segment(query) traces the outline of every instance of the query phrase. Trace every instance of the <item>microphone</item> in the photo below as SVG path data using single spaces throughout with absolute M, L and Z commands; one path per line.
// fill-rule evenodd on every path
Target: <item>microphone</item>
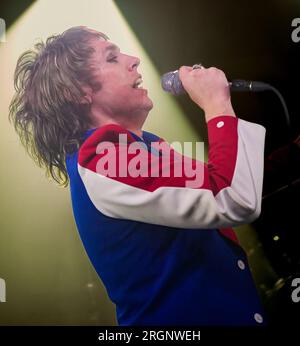
M 166 73 L 161 77 L 161 83 L 163 90 L 172 94 L 176 96 L 187 93 L 186 92 L 180 80 L 178 70 Z M 272 85 L 258 81 L 249 81 L 238 79 L 229 81 L 229 86 L 231 91 L 236 91 L 240 92 L 247 91 L 254 92 L 258 92 L 272 89 Z

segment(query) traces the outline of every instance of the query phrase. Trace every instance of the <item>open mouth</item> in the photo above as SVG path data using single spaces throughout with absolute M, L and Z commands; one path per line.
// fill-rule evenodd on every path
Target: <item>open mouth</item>
M 142 82 L 143 82 L 142 78 L 138 78 L 132 86 L 134 89 L 142 89 Z

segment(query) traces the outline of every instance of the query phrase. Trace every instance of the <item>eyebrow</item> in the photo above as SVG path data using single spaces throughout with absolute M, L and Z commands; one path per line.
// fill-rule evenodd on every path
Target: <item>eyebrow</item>
M 111 51 L 115 51 L 115 50 L 119 51 L 119 47 L 115 46 L 117 45 L 112 44 L 108 46 L 107 46 L 104 51 L 104 53 L 106 53 Z

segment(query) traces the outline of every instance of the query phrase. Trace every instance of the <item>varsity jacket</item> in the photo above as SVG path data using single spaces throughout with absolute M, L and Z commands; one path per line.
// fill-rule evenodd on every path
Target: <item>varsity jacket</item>
M 88 130 L 79 151 L 67 156 L 66 162 L 70 183 L 70 190 L 75 221 L 87 255 L 105 286 L 109 297 L 116 306 L 118 325 L 165 325 L 216 326 L 261 325 L 265 323 L 265 318 L 244 251 L 239 245 L 231 227 L 252 222 L 260 215 L 262 189 L 265 130 L 262 126 L 229 116 L 218 116 L 207 123 L 209 144 L 208 163 L 188 158 L 172 149 L 162 138 L 145 131 L 141 137 L 115 124 L 111 124 Z M 184 161 L 202 173 L 198 184 L 191 184 L 191 175 L 184 170 Z

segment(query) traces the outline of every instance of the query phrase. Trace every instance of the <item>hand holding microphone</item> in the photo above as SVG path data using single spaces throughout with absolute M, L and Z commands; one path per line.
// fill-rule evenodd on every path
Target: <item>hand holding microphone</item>
M 199 107 L 203 109 L 205 116 L 207 122 L 216 116 L 225 115 L 235 116 L 235 114 L 231 102 L 229 84 L 223 71 L 213 67 L 205 69 L 202 65 L 198 64 L 192 67 L 184 66 L 181 67 L 178 72 L 178 76 L 184 89 L 190 97 Z
M 275 92 L 275 88 L 269 84 L 258 81 L 248 81 L 239 79 L 233 80 L 228 82 L 223 72 L 213 67 L 206 69 L 200 64 L 197 64 L 192 67 L 182 66 L 178 72 L 178 70 L 166 73 L 162 76 L 161 80 L 162 88 L 167 92 L 169 92 L 176 96 L 188 92 L 192 100 L 198 104 L 203 110 L 203 98 L 197 93 L 201 91 L 197 87 L 204 91 L 204 84 L 201 83 L 201 86 L 196 87 L 197 95 L 195 94 L 195 90 L 191 89 L 192 84 L 195 84 L 195 78 L 198 80 L 200 76 L 204 78 L 203 70 L 207 71 L 205 74 L 206 79 L 213 78 L 208 85 L 210 89 L 207 96 L 213 91 L 218 91 L 210 83 L 222 83 L 218 86 L 224 91 L 218 90 L 227 99 L 229 91 L 238 91 L 240 92 L 245 91 L 258 92 L 270 90 Z M 221 75 L 225 78 L 227 84 L 224 86 Z M 182 83 L 181 78 L 185 79 L 186 81 Z M 192 74 L 186 78 L 188 72 Z M 200 80 L 196 83 L 196 84 L 200 84 Z M 229 107 L 228 112 L 232 109 Z M 286 114 L 287 110 L 285 110 Z
M 161 79 L 162 88 L 166 91 L 171 93 L 175 96 L 188 92 L 189 96 L 206 112 L 206 121 L 220 114 L 213 114 L 214 112 L 219 111 L 229 113 L 226 115 L 235 115 L 231 105 L 230 96 L 228 101 L 228 95 L 229 91 L 242 91 L 255 92 L 270 91 L 274 92 L 281 102 L 286 120 L 289 136 L 291 136 L 291 132 L 290 117 L 286 103 L 282 95 L 278 89 L 269 84 L 258 81 L 249 81 L 238 79 L 230 81 L 224 86 L 223 82 L 227 79 L 222 71 L 214 68 L 205 69 L 200 63 L 191 67 L 182 66 L 179 71 L 177 70 L 164 74 Z M 199 91 L 203 92 L 207 88 L 203 85 L 207 82 L 208 92 L 201 96 Z M 214 91 L 219 95 L 217 98 L 213 97 Z M 225 101 L 223 105 L 219 103 L 222 99 Z M 212 80 L 208 81 L 208 76 L 212 78 Z M 199 81 L 201 76 L 203 83 Z M 205 73 L 202 71 L 210 71 Z

